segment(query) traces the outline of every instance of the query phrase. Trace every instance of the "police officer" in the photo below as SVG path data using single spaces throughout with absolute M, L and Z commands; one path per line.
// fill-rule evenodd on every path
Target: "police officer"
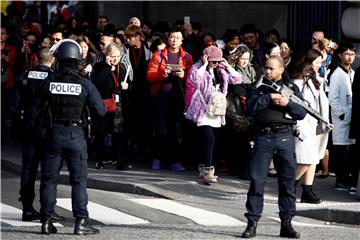
M 41 165 L 41 212 L 41 222 L 42 220 L 41 232 L 44 234 L 56 233 L 57 229 L 54 227 L 52 218 L 56 202 L 56 195 L 57 181 L 59 174 L 62 158 L 66 161 L 70 175 L 70 183 L 72 187 L 72 209 L 75 220 L 74 234 L 80 235 L 95 234 L 99 232 L 99 230 L 91 226 L 88 221 L 88 212 L 87 208 L 88 200 L 86 187 L 87 183 L 87 147 L 82 124 L 81 116 L 86 104 L 100 116 L 105 115 L 105 110 L 99 93 L 93 84 L 86 79 L 79 76 L 79 61 L 81 57 L 81 46 L 74 41 L 69 39 L 65 39 L 58 43 L 54 48 L 54 55 L 58 62 L 58 70 L 51 79 L 47 87 L 48 91 L 48 98 L 47 96 L 50 120 L 47 130 L 46 137 L 46 156 Z
M 246 204 L 247 212 L 245 215 L 248 220 L 247 228 L 242 235 L 243 238 L 251 238 L 256 236 L 256 229 L 258 220 L 260 219 L 263 208 L 263 198 L 269 164 L 272 159 L 277 160 L 278 174 L 278 185 L 279 193 L 278 202 L 280 213 L 281 224 L 280 237 L 299 238 L 300 234 L 293 229 L 291 224 L 291 220 L 295 214 L 295 202 L 296 198 L 293 189 L 296 170 L 295 145 L 293 134 L 293 126 L 297 120 L 301 120 L 305 117 L 306 113 L 305 109 L 291 100 L 272 90 L 268 87 L 264 85 L 259 86 L 254 84 L 249 90 L 247 97 L 247 105 L 248 113 L 254 117 L 257 128 L 253 156 L 249 166 L 250 176 L 250 187 L 248 191 Z M 266 62 L 265 67 L 265 78 L 262 83 L 272 84 L 275 83 L 281 86 L 285 84 L 293 90 L 297 96 L 301 97 L 299 90 L 295 85 L 286 82 L 281 78 L 284 71 L 284 63 L 281 57 L 277 56 L 270 56 Z
M 35 196 L 35 182 L 40 161 L 43 161 L 44 155 L 44 129 L 41 123 L 44 105 L 44 97 L 42 93 L 42 89 L 48 82 L 53 73 L 52 69 L 50 67 L 54 59 L 48 48 L 42 48 L 37 52 L 37 56 L 39 64 L 32 70 L 24 73 L 19 78 L 16 89 L 15 111 L 20 112 L 21 118 L 21 123 L 22 157 L 22 164 L 20 190 L 20 200 L 23 206 L 22 220 L 27 221 L 40 220 L 40 214 L 33 207 L 33 203 Z M 57 221 L 66 220 L 54 212 L 53 219 Z

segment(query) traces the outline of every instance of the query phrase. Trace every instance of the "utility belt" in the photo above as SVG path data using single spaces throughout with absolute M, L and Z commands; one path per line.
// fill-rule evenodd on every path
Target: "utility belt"
M 277 133 L 281 133 L 292 132 L 292 126 L 288 125 L 284 125 L 280 126 L 266 126 L 258 127 L 256 131 L 257 134 L 260 135 L 273 134 Z
M 60 119 L 56 119 L 53 121 L 53 125 L 54 124 L 62 125 L 67 127 L 72 126 L 81 126 L 83 125 L 83 121 L 81 120 L 74 120 Z

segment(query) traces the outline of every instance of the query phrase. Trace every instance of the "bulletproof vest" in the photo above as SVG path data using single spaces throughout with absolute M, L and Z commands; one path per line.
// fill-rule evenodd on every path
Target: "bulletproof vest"
M 20 101 L 19 106 L 22 112 L 22 119 L 25 124 L 29 127 L 36 127 L 43 109 L 44 89 L 45 84 L 47 83 L 49 78 L 53 73 L 51 69 L 45 66 L 39 65 L 34 70 L 26 72 L 23 76 L 21 80 L 20 95 Z
M 276 106 L 269 104 L 269 106 L 262 111 L 261 111 L 254 116 L 255 121 L 260 125 L 264 126 L 275 125 L 293 125 L 295 122 L 290 115 L 286 112 L 286 107 Z M 260 87 L 262 92 L 270 92 L 272 93 L 276 91 L 274 91 L 267 88 Z
M 84 105 L 85 100 L 81 98 L 83 91 L 83 87 L 81 84 L 82 78 L 75 73 L 65 70 L 55 74 L 53 78 L 51 79 L 49 89 L 50 93 L 49 100 L 49 104 L 51 111 L 52 118 L 54 121 L 59 120 L 80 120 Z

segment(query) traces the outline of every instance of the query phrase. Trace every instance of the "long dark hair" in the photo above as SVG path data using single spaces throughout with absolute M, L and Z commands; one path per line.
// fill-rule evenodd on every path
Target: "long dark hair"
M 293 77 L 295 79 L 302 79 L 305 81 L 307 81 L 311 79 L 316 89 L 319 89 L 321 84 L 318 80 L 316 76 L 316 72 L 312 69 L 312 65 L 313 61 L 319 57 L 323 57 L 322 56 L 321 52 L 315 49 L 310 49 L 305 55 L 300 62 L 300 64 L 297 64 L 297 68 L 295 70 Z

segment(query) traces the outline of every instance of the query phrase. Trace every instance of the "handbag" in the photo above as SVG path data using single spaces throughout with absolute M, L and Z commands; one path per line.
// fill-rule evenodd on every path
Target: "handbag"
M 118 67 L 117 70 L 117 76 L 112 72 L 111 72 L 113 76 L 115 88 L 114 89 L 114 93 L 112 94 L 112 98 L 108 99 L 103 99 L 103 105 L 104 103 L 106 113 L 112 113 L 116 111 L 116 102 L 115 91 L 118 87 L 118 83 L 117 79 L 119 78 L 120 72 L 120 67 Z M 126 79 L 123 80 L 126 81 Z M 127 78 L 127 75 L 126 76 Z
M 110 113 L 115 112 L 116 108 L 116 103 L 115 96 L 113 93 L 112 98 L 108 99 L 104 99 L 102 100 L 105 107 L 105 109 L 106 113 Z

